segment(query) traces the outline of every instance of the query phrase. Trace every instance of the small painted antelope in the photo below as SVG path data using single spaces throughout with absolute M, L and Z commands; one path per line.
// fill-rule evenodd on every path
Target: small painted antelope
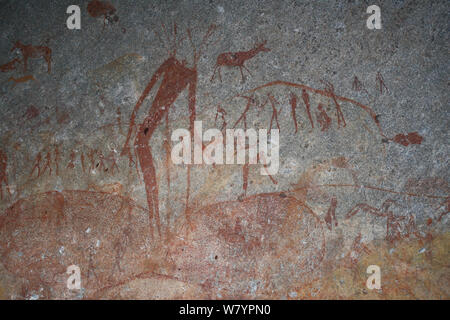
M 48 73 L 52 72 L 51 71 L 51 54 L 52 52 L 50 48 L 43 46 L 39 46 L 25 45 L 23 44 L 19 41 L 17 41 L 11 50 L 11 52 L 15 50 L 15 49 L 19 49 L 21 52 L 23 56 L 24 68 L 24 72 L 27 72 L 27 62 L 28 58 L 38 58 L 43 57 L 47 63 L 48 65 Z
M 213 74 L 211 78 L 211 82 L 215 76 L 216 70 L 218 70 L 219 77 L 220 81 L 222 81 L 221 77 L 220 68 L 224 66 L 228 66 L 231 67 L 236 66 L 240 68 L 242 79 L 244 82 L 244 77 L 242 69 L 243 68 L 251 74 L 249 70 L 245 67 L 244 62 L 252 58 L 257 54 L 262 51 L 267 52 L 271 50 L 265 47 L 265 45 L 268 42 L 264 40 L 261 44 L 256 44 L 254 48 L 250 50 L 246 51 L 232 52 L 227 52 L 220 54 L 217 58 L 216 63 Z

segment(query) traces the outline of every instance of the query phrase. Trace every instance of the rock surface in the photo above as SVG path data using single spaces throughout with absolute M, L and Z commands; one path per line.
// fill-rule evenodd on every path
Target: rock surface
M 182 298 L 369 299 L 449 299 L 449 147 L 449 18 L 447 1 L 382 1 L 381 8 L 382 29 L 370 30 L 366 26 L 368 4 L 360 1 L 81 1 L 81 30 L 69 30 L 66 25 L 68 1 L 1 2 L 0 7 L 0 252 L 0 299 L 178 299 Z M 261 164 L 174 164 L 170 155 L 175 143 L 170 138 L 175 129 L 189 129 L 194 120 L 202 121 L 203 133 L 208 129 L 279 129 L 279 170 L 273 175 L 260 174 Z M 367 289 L 367 269 L 371 264 L 381 267 L 381 289 Z M 67 267 L 77 265 L 81 272 L 81 290 L 67 288 Z

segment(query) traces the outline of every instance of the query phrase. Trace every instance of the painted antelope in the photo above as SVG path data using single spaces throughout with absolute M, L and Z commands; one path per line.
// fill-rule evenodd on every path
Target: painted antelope
M 22 43 L 19 41 L 17 41 L 11 50 L 11 52 L 15 50 L 15 49 L 19 49 L 21 51 L 23 58 L 24 68 L 24 72 L 28 71 L 27 70 L 27 64 L 28 58 L 38 58 L 43 57 L 47 63 L 48 67 L 48 73 L 52 72 L 51 71 L 51 53 L 52 53 L 51 49 L 45 46 L 38 46 L 26 45 Z
M 30 81 L 36 81 L 36 79 L 32 76 L 34 75 L 28 75 L 18 78 L 11 77 L 7 80 L 14 82 L 12 87 L 14 87 L 19 83 L 24 83 Z
M 242 69 L 243 68 L 251 74 L 249 70 L 245 67 L 244 62 L 252 58 L 260 52 L 267 52 L 271 50 L 265 47 L 267 41 L 263 41 L 261 44 L 256 44 L 254 48 L 250 50 L 246 51 L 232 52 L 227 52 L 220 54 L 217 58 L 216 63 L 213 74 L 211 78 L 211 82 L 215 77 L 216 69 L 218 72 L 220 81 L 222 81 L 221 77 L 220 68 L 224 66 L 235 67 L 239 67 L 241 73 L 242 79 L 244 82 L 244 77 Z

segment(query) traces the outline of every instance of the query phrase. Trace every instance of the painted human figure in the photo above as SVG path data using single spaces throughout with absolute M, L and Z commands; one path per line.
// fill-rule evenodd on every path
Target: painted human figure
M 134 145 L 141 169 L 145 185 L 149 212 L 151 231 L 153 234 L 152 225 L 152 220 L 155 219 L 158 232 L 161 236 L 161 230 L 159 214 L 158 188 L 156 178 L 156 174 L 151 150 L 149 142 L 156 128 L 164 118 L 175 101 L 182 92 L 187 88 L 188 90 L 188 105 L 190 113 L 190 124 L 191 136 L 193 136 L 193 132 L 195 117 L 196 90 L 197 82 L 197 62 L 200 56 L 200 50 L 198 53 L 194 48 L 194 66 L 191 68 L 187 67 L 187 62 L 184 60 L 180 62 L 176 57 L 176 48 L 169 52 L 169 58 L 163 62 L 153 75 L 138 101 L 131 115 L 129 129 L 124 147 L 121 154 L 130 156 L 131 153 L 129 145 L 132 133 L 134 129 L 136 116 L 139 109 L 143 102 L 159 79 L 163 78 L 149 110 L 148 115 L 137 129 Z M 215 26 L 211 26 L 203 39 L 203 44 L 212 32 Z M 174 26 L 174 39 L 176 42 L 176 26 Z M 187 31 L 192 44 L 192 41 L 189 30 Z

